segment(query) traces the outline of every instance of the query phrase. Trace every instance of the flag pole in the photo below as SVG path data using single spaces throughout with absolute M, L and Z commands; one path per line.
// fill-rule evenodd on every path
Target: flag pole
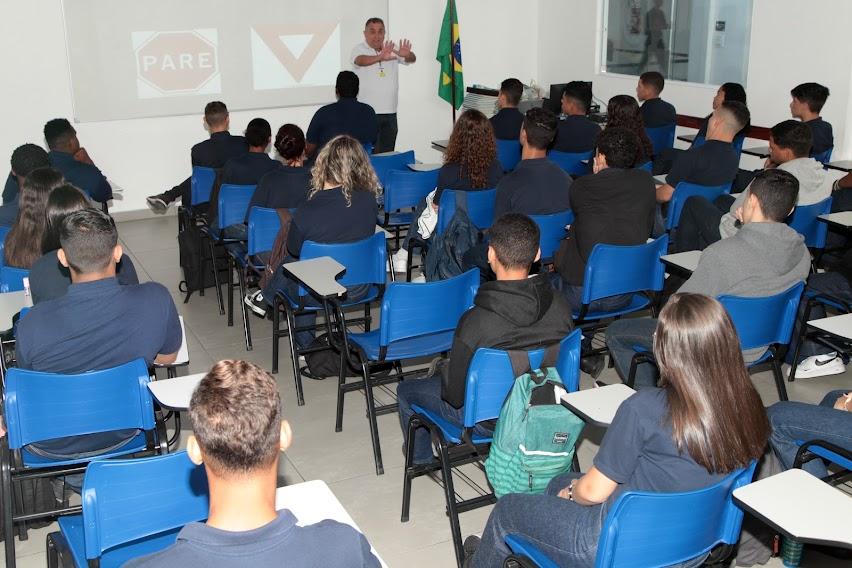
M 450 71 L 452 98 L 452 124 L 454 125 L 456 121 L 456 105 L 455 76 L 454 40 L 453 33 L 452 23 L 457 20 L 455 0 L 449 0 L 451 5 L 451 27 L 449 36 L 450 44 L 451 67 Z

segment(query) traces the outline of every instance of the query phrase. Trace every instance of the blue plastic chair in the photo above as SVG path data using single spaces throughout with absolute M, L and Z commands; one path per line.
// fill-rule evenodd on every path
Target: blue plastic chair
M 408 165 L 416 162 L 415 158 L 415 154 L 413 150 L 393 154 L 381 155 L 370 155 L 369 158 L 372 165 L 382 187 L 386 185 L 389 172 L 396 170 L 409 170 Z
M 530 217 L 540 229 L 540 242 L 539 247 L 541 251 L 541 263 L 546 264 L 551 263 L 560 243 L 566 236 L 566 226 L 570 225 L 574 220 L 574 213 L 570 210 L 544 215 L 530 215 Z
M 350 391 L 365 390 L 377 474 L 383 474 L 383 467 L 376 418 L 379 413 L 396 412 L 396 403 L 376 408 L 372 390 L 374 386 L 398 381 L 409 374 L 422 374 L 422 369 L 406 373 L 399 372 L 382 378 L 373 378 L 370 371 L 375 364 L 400 361 L 433 356 L 450 350 L 456 327 L 461 316 L 471 307 L 479 285 L 479 270 L 473 269 L 454 278 L 428 283 L 390 283 L 382 297 L 379 329 L 360 333 L 347 333 L 344 353 L 348 353 L 350 345 L 354 348 L 357 358 L 352 365 L 362 369 L 362 376 L 355 382 L 347 383 L 344 377 L 339 377 L 338 400 L 335 431 L 342 431 L 344 395 Z
M 767 352 L 758 360 L 748 365 L 749 368 L 766 363 L 771 364 L 780 400 L 785 401 L 789 399 L 781 372 L 781 361 L 784 355 L 783 350 L 790 342 L 804 283 L 800 282 L 780 294 L 761 298 L 749 298 L 726 295 L 718 297 L 719 302 L 726 308 L 737 331 L 743 351 L 767 346 Z
M 300 260 L 307 260 L 322 257 L 330 257 L 344 266 L 346 271 L 337 279 L 342 286 L 370 285 L 370 289 L 364 297 L 356 301 L 343 300 L 339 307 L 347 309 L 363 305 L 364 319 L 352 320 L 348 323 L 363 323 L 366 330 L 370 330 L 370 303 L 382 297 L 386 280 L 387 252 L 384 233 L 379 232 L 357 242 L 325 244 L 307 241 L 303 244 Z M 310 292 L 300 286 L 297 297 L 292 297 L 284 290 L 278 290 L 274 298 L 273 313 L 273 338 L 272 373 L 278 372 L 279 345 L 280 337 L 286 334 L 289 338 L 291 353 L 291 360 L 297 392 L 297 402 L 299 406 L 305 405 L 302 387 L 302 371 L 298 365 L 299 356 L 308 351 L 298 348 L 295 339 L 295 316 L 319 312 L 324 308 L 306 305 Z M 287 330 L 280 329 L 280 310 L 283 305 L 287 321 Z M 332 322 L 327 321 L 323 324 L 328 334 L 332 334 Z M 341 317 L 341 330 L 345 329 L 346 321 Z
M 28 277 L 30 271 L 27 269 L 17 268 L 6 266 L 0 266 L 0 293 L 20 291 L 25 289 L 23 279 Z
M 387 229 L 394 230 L 398 249 L 401 230 L 408 228 L 413 220 L 413 209 L 423 202 L 428 194 L 436 188 L 439 169 L 429 171 L 419 172 L 415 171 L 395 170 L 388 171 L 384 188 L 384 212 L 379 215 L 379 225 Z
M 461 531 L 458 517 L 459 513 L 497 502 L 492 491 L 466 500 L 457 501 L 453 484 L 453 468 L 474 461 L 480 461 L 487 457 L 487 447 L 493 438 L 474 434 L 473 430 L 478 423 L 497 418 L 516 378 L 508 351 L 489 348 L 478 348 L 470 362 L 466 383 L 463 427 L 448 422 L 436 413 L 413 404 L 414 413 L 408 425 L 401 522 L 408 522 L 409 516 L 411 482 L 415 478 L 440 469 L 444 482 L 445 498 L 456 556 L 460 566 L 463 558 Z M 567 391 L 574 392 L 579 389 L 581 330 L 576 329 L 560 342 L 555 366 Z M 427 465 L 414 465 L 413 460 L 413 446 L 414 430 L 426 426 L 439 450 L 439 460 Z M 530 369 L 540 368 L 545 354 L 543 347 L 528 352 Z
M 712 202 L 722 195 L 730 192 L 731 187 L 731 183 L 717 186 L 706 186 L 685 182 L 679 182 L 676 187 L 668 206 L 668 212 L 665 224 L 666 231 L 670 231 L 677 228 L 682 210 L 685 203 L 688 198 L 694 196 L 702 196 Z
M 654 296 L 663 289 L 665 269 L 659 258 L 666 253 L 668 245 L 668 236 L 664 235 L 646 244 L 630 246 L 599 244 L 595 245 L 585 267 L 583 289 L 582 306 L 572 314 L 577 322 L 592 322 L 624 315 L 648 308 L 655 299 Z M 611 311 L 589 311 L 589 307 L 595 300 L 623 294 L 632 294 L 630 301 L 624 307 Z
M 676 124 L 673 124 L 664 126 L 651 128 L 645 128 L 646 133 L 651 141 L 653 148 L 654 156 L 659 155 L 663 150 L 673 148 L 675 138 Z
M 521 159 L 521 146 L 518 140 L 504 140 L 496 139 L 497 158 L 504 172 L 508 172 L 513 171 Z
M 48 566 L 59 566 L 60 556 L 64 560 L 67 551 L 77 566 L 86 566 L 96 560 L 101 568 L 119 567 L 131 559 L 157 552 L 173 544 L 181 528 L 188 523 L 203 521 L 208 517 L 209 491 L 204 467 L 193 464 L 184 451 L 177 453 L 134 460 L 105 460 L 90 463 L 86 471 L 82 493 L 82 514 L 59 518 L 60 532 L 50 533 L 47 538 Z
M 259 259 L 258 254 L 271 251 L 280 228 L 280 219 L 276 209 L 253 206 L 249 212 L 247 228 L 247 243 L 243 247 L 241 242 L 228 247 L 229 260 L 228 311 L 229 326 L 233 321 L 233 284 L 231 280 L 234 268 L 237 270 L 238 278 L 239 297 L 244 298 L 247 292 L 247 281 L 251 273 L 259 277 L 265 269 L 265 263 Z M 244 332 L 244 338 L 247 351 L 251 351 L 253 347 L 251 335 L 250 319 L 244 302 L 240 301 Z
M 820 153 L 812 153 L 811 157 L 825 165 L 830 164 L 831 158 L 833 151 L 833 146 Z
M 12 227 L 0 227 L 0 267 L 5 266 L 5 239 Z
M 494 208 L 496 197 L 496 189 L 481 189 L 483 190 L 460 191 L 465 197 L 468 217 L 478 229 L 483 230 L 490 228 L 494 221 Z M 438 220 L 435 231 L 439 234 L 444 232 L 456 211 L 456 190 L 445 189 L 442 193 L 439 203 Z
M 191 201 L 190 206 L 194 206 L 203 203 L 209 202 L 216 179 L 216 170 L 212 168 L 193 166 L 191 178 Z
M 374 147 L 373 143 L 366 142 L 361 144 L 365 152 L 368 156 L 372 155 Z
M 586 175 L 590 171 L 588 163 L 594 155 L 593 151 L 574 153 L 570 153 L 551 150 L 547 155 L 550 160 L 560 166 L 565 172 L 574 176 Z
M 209 258 L 199 257 L 199 273 L 203 274 L 205 261 L 209 262 L 214 278 L 214 285 L 216 289 L 220 315 L 225 315 L 225 310 L 219 275 L 215 262 L 216 256 L 215 247 L 237 242 L 235 239 L 228 239 L 224 237 L 224 229 L 232 224 L 243 223 L 252 196 L 256 188 L 256 185 L 245 185 L 221 184 L 217 201 L 218 205 L 216 226 L 202 226 L 202 233 L 207 237 L 209 245 Z M 233 326 L 232 314 L 228 320 L 228 325 Z
M 852 451 L 846 448 L 841 447 L 823 440 L 796 440 L 799 449 L 794 460 L 793 468 L 801 468 L 803 464 L 813 459 L 821 458 L 829 462 L 837 465 L 847 472 L 852 471 Z M 843 475 L 834 474 L 825 479 L 831 481 L 835 479 L 842 481 Z
M 641 169 L 646 171 L 649 173 L 653 173 L 653 163 L 652 161 L 648 161 L 638 166 L 637 165 L 637 169 Z
M 829 197 L 815 204 L 803 206 L 797 206 L 787 220 L 787 224 L 799 233 L 804 237 L 806 246 L 812 249 L 823 250 L 825 247 L 828 230 L 828 224 L 819 220 L 818 216 L 830 213 L 833 199 Z
M 134 429 L 140 431 L 134 438 L 112 452 L 96 455 L 98 459 L 148 452 L 166 453 L 165 429 L 155 419 L 153 401 L 148 387 L 149 375 L 145 362 L 139 359 L 114 368 L 77 374 L 57 374 L 10 368 L 5 376 L 4 413 L 8 434 L 0 440 L 0 462 L 2 469 L 2 502 L 5 509 L 5 546 L 7 566 L 14 566 L 14 521 L 19 521 L 23 513 L 16 510 L 13 488 L 19 477 L 41 471 L 56 476 L 83 472 L 87 463 L 96 458 L 50 458 L 31 451 L 28 446 L 38 442 L 87 434 Z M 29 516 L 28 520 L 80 512 L 79 505 Z
M 705 555 L 718 545 L 734 545 L 739 539 L 744 512 L 733 501 L 733 491 L 752 482 L 756 463 L 754 462 L 746 468 L 735 471 L 716 484 L 706 488 L 683 493 L 657 493 L 641 491 L 627 491 L 621 494 L 609 510 L 599 538 L 595 567 L 600 568 L 613 568 L 623 566 L 671 566 Z M 557 564 L 549 558 L 529 539 L 516 535 L 509 535 L 505 542 L 515 554 L 529 559 L 542 568 L 557 568 Z

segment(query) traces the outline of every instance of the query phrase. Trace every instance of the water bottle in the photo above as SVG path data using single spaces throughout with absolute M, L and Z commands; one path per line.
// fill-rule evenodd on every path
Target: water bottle
M 800 565 L 803 547 L 803 544 L 791 538 L 784 536 L 782 543 L 782 562 L 784 566 L 796 568 Z

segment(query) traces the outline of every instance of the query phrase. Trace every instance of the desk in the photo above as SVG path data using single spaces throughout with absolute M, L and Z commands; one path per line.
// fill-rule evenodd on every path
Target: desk
M 434 140 L 431 144 L 432 148 L 441 152 L 445 152 L 447 148 L 449 143 L 448 138 L 443 140 Z
M 322 299 L 338 297 L 346 293 L 346 288 L 337 282 L 336 278 L 345 271 L 345 267 L 335 260 L 329 257 L 320 257 L 314 259 L 284 263 L 283 270 Z
M 848 172 L 852 171 L 852 160 L 843 160 L 839 161 L 831 162 L 825 166 L 828 168 L 841 171 Z
M 297 519 L 297 525 L 304 526 L 317 523 L 325 519 L 331 519 L 350 526 L 361 532 L 357 525 L 324 481 L 314 480 L 278 488 L 276 492 L 276 510 L 287 509 L 291 511 Z M 371 552 L 378 558 L 382 566 L 388 567 L 371 545 Z
M 407 166 L 410 170 L 420 172 L 424 172 L 433 171 L 441 168 L 443 164 L 439 163 L 416 163 L 412 164 L 407 164 Z
M 692 134 L 688 135 L 683 135 L 677 136 L 677 139 L 685 142 L 692 143 L 697 136 L 697 134 Z
M 16 314 L 23 308 L 28 306 L 32 306 L 31 298 L 27 296 L 24 290 L 19 291 L 0 293 L 0 328 L 7 329 L 12 327 L 12 317 Z
M 820 215 L 818 218 L 822 221 L 827 223 L 831 226 L 837 227 L 844 230 L 852 229 L 852 211 L 844 211 L 835 213 Z
M 852 340 L 852 314 L 844 314 L 835 316 L 808 321 L 807 325 L 817 329 L 848 340 Z
M 148 383 L 148 387 L 153 396 L 161 407 L 172 410 L 183 411 L 188 409 L 191 397 L 194 390 L 206 373 L 198 373 L 187 376 L 162 380 L 152 381 Z
M 688 251 L 684 252 L 671 254 L 661 256 L 660 260 L 666 265 L 677 270 L 691 273 L 694 272 L 698 265 L 702 251 Z
M 742 153 L 754 156 L 761 158 L 767 158 L 770 154 L 768 146 L 760 146 L 762 147 L 757 147 L 745 149 L 742 150 Z
M 606 427 L 610 425 L 619 407 L 626 399 L 635 394 L 635 390 L 621 383 L 589 389 L 563 394 L 561 400 L 562 405 L 574 412 L 585 421 L 596 425 Z
M 800 542 L 852 548 L 852 497 L 800 469 L 792 469 L 736 489 L 732 494 L 737 503 L 769 525 Z

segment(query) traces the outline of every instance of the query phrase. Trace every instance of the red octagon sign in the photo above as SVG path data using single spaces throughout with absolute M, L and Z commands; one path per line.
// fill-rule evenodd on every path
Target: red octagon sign
M 136 50 L 137 69 L 138 77 L 159 91 L 166 93 L 196 91 L 218 73 L 216 46 L 195 31 L 178 31 L 176 32 L 158 32 L 149 39 Z

